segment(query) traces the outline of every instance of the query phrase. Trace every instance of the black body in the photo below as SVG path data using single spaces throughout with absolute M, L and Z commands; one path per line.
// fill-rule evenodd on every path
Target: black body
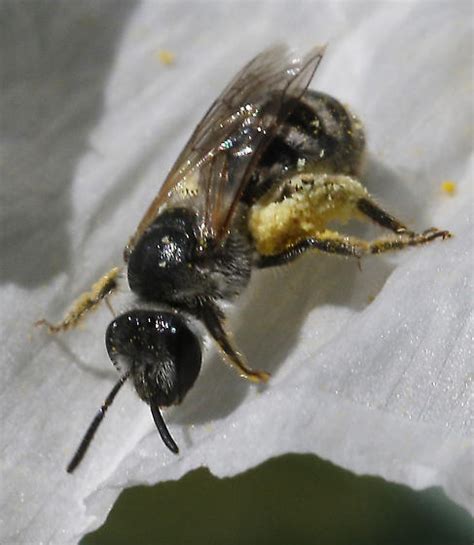
M 197 214 L 190 208 L 180 207 L 165 209 L 139 239 L 128 258 L 128 279 L 131 290 L 141 299 L 149 303 L 170 305 L 177 310 L 183 310 L 199 318 L 230 359 L 238 356 L 228 340 L 222 322 L 224 317 L 219 306 L 220 301 L 234 299 L 248 284 L 253 266 L 263 267 L 280 264 L 269 259 L 262 261 L 256 253 L 247 226 L 246 212 L 255 201 L 297 169 L 300 159 L 311 163 L 313 171 L 319 165 L 327 171 L 334 170 L 350 174 L 357 171 L 364 143 L 362 132 L 352 131 L 354 119 L 338 101 L 322 93 L 311 91 L 298 100 L 290 99 L 285 108 L 289 113 L 285 122 L 281 123 L 274 137 L 266 148 L 241 199 L 241 203 L 228 236 L 223 245 L 215 245 L 200 236 Z M 115 363 L 113 347 L 122 353 L 126 349 L 129 360 L 136 359 L 131 374 L 140 397 L 149 403 L 154 400 L 162 407 L 179 402 L 196 378 L 199 367 L 194 365 L 190 385 L 180 391 L 177 386 L 170 388 L 161 379 L 165 369 L 158 356 L 166 354 L 167 330 L 144 324 L 152 315 L 143 311 L 134 311 L 113 321 L 107 332 L 107 344 L 111 358 Z M 182 322 L 181 327 L 186 333 L 180 340 L 184 346 L 182 355 L 172 351 L 167 361 L 173 370 L 178 364 L 193 365 L 193 356 L 187 361 L 183 354 L 186 350 L 197 351 L 197 340 Z M 177 315 L 162 313 L 161 317 L 171 327 Z M 157 380 L 149 380 L 154 372 Z

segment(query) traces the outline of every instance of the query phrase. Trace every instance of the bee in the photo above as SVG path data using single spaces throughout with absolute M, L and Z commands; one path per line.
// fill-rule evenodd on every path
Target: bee
M 316 47 L 300 57 L 282 44 L 261 52 L 239 72 L 209 109 L 184 148 L 125 248 L 124 259 L 129 287 L 136 297 L 136 307 L 114 318 L 106 330 L 105 338 L 107 353 L 121 375 L 91 424 L 67 468 L 70 473 L 79 465 L 108 408 L 123 384 L 131 378 L 139 397 L 149 405 L 158 431 L 165 445 L 175 454 L 179 450 L 163 419 L 162 409 L 181 402 L 198 377 L 202 360 L 201 339 L 192 326 L 193 321 L 201 322 L 222 353 L 223 359 L 234 366 L 242 377 L 254 382 L 266 382 L 270 376 L 266 371 L 252 369 L 238 350 L 225 322 L 224 303 L 235 301 L 248 284 L 254 270 L 287 265 L 309 250 L 354 258 L 427 243 L 439 238 L 448 238 L 451 233 L 432 228 L 422 233 L 415 233 L 376 203 L 360 181 L 365 145 L 364 131 L 360 120 L 333 97 L 307 88 L 324 54 L 325 47 Z M 40 320 L 53 333 L 73 327 L 91 310 L 115 291 L 120 282 L 121 268 L 113 268 L 76 301 L 59 324 Z M 374 222 L 391 232 L 390 236 L 370 241 L 342 234 L 327 227 L 332 222 L 346 223 L 350 219 Z

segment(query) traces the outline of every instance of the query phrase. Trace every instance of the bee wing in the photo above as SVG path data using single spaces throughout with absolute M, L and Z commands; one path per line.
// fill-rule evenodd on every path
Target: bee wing
M 199 124 L 173 166 L 160 191 L 145 214 L 127 248 L 128 253 L 143 233 L 165 207 L 175 206 L 188 201 L 199 216 L 199 226 L 203 240 L 221 241 L 226 235 L 239 200 L 262 153 L 273 137 L 279 125 L 289 113 L 289 98 L 300 98 L 309 84 L 324 52 L 324 47 L 314 48 L 301 58 L 295 56 L 285 45 L 277 45 L 259 54 L 240 71 L 212 105 Z

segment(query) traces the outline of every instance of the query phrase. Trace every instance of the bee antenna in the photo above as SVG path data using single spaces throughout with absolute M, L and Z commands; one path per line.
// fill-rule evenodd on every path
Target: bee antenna
M 175 454 L 179 454 L 179 449 L 167 428 L 158 405 L 156 402 L 152 402 L 150 406 L 155 423 L 161 437 L 163 441 L 170 451 L 171 451 Z
M 107 410 L 111 404 L 122 386 L 131 374 L 128 372 L 121 377 L 119 381 L 115 385 L 107 397 L 91 423 L 84 436 L 71 461 L 67 467 L 67 472 L 72 473 L 82 460 L 98 428 L 104 417 Z

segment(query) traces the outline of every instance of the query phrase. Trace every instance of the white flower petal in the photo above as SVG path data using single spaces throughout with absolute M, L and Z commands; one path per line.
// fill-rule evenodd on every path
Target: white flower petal
M 312 452 L 357 473 L 373 474 L 417 488 L 440 484 L 454 500 L 472 510 L 472 381 L 472 138 L 471 59 L 472 29 L 469 4 L 409 2 L 393 4 L 285 3 L 91 3 L 4 3 L 0 8 L 0 64 L 4 89 L 0 97 L 1 139 L 0 234 L 2 238 L 1 289 L 2 390 L 0 394 L 2 463 L 0 533 L 3 543 L 69 544 L 102 523 L 122 487 L 177 478 L 203 464 L 218 476 L 233 475 L 283 452 Z M 313 85 L 349 102 L 366 123 L 371 153 L 367 185 L 390 208 L 421 230 L 434 224 L 453 231 L 456 238 L 394 256 L 364 260 L 361 272 L 356 264 L 323 256 L 307 256 L 284 271 L 257 273 L 233 321 L 238 342 L 254 366 L 269 369 L 274 377 L 264 390 L 245 384 L 212 353 L 198 382 L 181 407 L 167 411 L 167 420 L 182 452 L 175 458 L 160 442 L 147 409 L 129 388 L 120 393 L 78 471 L 71 477 L 64 469 L 94 413 L 117 378 L 103 348 L 103 334 L 110 315 L 102 308 L 77 331 L 51 339 L 31 326 L 40 316 L 58 317 L 72 299 L 121 258 L 122 248 L 200 115 L 238 68 L 256 52 L 281 38 L 305 48 L 328 40 L 330 47 Z M 439 185 L 447 178 L 458 183 L 454 197 L 442 193 Z M 175 53 L 175 64 L 160 65 L 158 52 L 164 48 Z

